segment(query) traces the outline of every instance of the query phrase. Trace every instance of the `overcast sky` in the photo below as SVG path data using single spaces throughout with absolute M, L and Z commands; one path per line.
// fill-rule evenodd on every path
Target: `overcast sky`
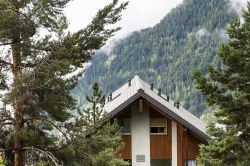
M 181 0 L 129 0 L 129 4 L 127 8 L 123 13 L 123 18 L 118 25 L 122 27 L 122 31 L 121 29 L 116 36 L 122 36 L 130 32 L 152 26 L 159 22 L 171 9 L 175 7 L 183 1 Z M 75 31 L 86 26 L 91 20 L 95 16 L 96 12 L 104 6 L 113 1 L 111 0 L 74 0 L 68 4 L 68 6 L 65 11 L 67 17 L 69 21 L 71 30 Z
M 129 4 L 127 8 L 123 13 L 123 17 L 121 21 L 117 25 L 122 27 L 121 31 L 117 32 L 116 37 L 121 37 L 133 31 L 153 26 L 157 23 L 173 8 L 179 4 L 184 0 L 128 0 Z M 71 31 L 75 31 L 85 27 L 92 19 L 95 15 L 97 11 L 106 5 L 112 2 L 112 0 L 74 0 L 70 2 L 65 10 L 65 13 L 69 21 L 70 25 L 69 27 Z M 231 3 L 233 8 L 239 12 L 240 12 L 242 6 L 246 6 L 247 0 L 229 0 Z M 120 0 L 121 3 L 124 0 Z
M 234 9 L 240 14 L 241 11 L 244 6 L 245 8 L 247 4 L 247 0 L 229 0 L 233 9 Z

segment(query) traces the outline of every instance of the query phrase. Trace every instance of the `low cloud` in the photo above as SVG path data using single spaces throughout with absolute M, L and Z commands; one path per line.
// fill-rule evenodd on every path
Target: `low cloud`
M 247 6 L 247 0 L 229 0 L 229 4 L 230 3 L 233 10 L 235 10 L 239 15 L 241 11 L 241 10 Z
M 112 51 L 115 45 L 122 39 L 124 38 L 115 38 L 113 39 L 108 40 L 104 46 L 99 50 L 96 51 L 99 52 L 104 52 L 106 54 L 110 54 Z
M 219 33 L 221 39 L 224 41 L 227 41 L 229 38 L 228 34 L 227 34 L 225 29 L 221 29 L 220 31 L 220 35 Z
M 206 36 L 210 36 L 211 34 L 206 28 L 203 28 L 199 29 L 196 33 L 196 37 L 199 38 Z

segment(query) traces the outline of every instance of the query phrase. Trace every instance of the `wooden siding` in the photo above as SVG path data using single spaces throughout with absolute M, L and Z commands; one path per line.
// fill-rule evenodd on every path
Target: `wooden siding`
M 123 142 L 125 143 L 124 150 L 123 148 L 122 154 L 122 158 L 125 159 L 132 159 L 132 154 L 131 156 L 132 151 L 131 142 L 131 135 L 122 135 Z
M 198 154 L 199 153 L 198 148 L 199 144 L 204 143 L 202 144 L 206 143 L 206 141 L 197 136 L 188 129 L 184 129 L 186 128 L 180 123 L 175 120 L 167 114 L 163 112 L 150 103 L 146 101 L 142 103 L 149 105 L 150 107 L 150 117 L 158 118 L 165 117 L 167 118 L 167 134 L 150 134 L 150 155 L 151 159 L 168 159 L 172 158 L 172 132 L 171 121 L 175 121 L 177 124 L 177 165 L 179 166 L 183 166 L 184 162 L 185 159 L 194 160 Z M 122 152 L 122 158 L 125 159 L 132 159 L 132 148 L 131 135 L 122 135 L 122 138 L 125 144 L 125 146 Z M 130 106 L 129 106 L 118 114 L 116 117 L 123 117 L 130 118 L 131 116 L 131 110 Z
M 187 146 L 184 146 L 184 151 L 186 151 L 185 148 L 187 148 L 187 156 L 185 156 L 184 159 L 187 157 L 189 159 L 195 160 L 195 159 L 199 153 L 199 145 L 201 142 L 199 140 L 189 133 L 188 134 L 187 138 L 188 138 L 186 142 L 187 142 Z
M 131 107 L 130 106 L 126 108 L 117 114 L 116 117 L 129 118 L 131 118 Z
M 185 158 L 186 159 L 191 160 L 195 160 L 197 156 L 199 153 L 199 144 L 203 143 L 200 139 L 193 134 L 189 129 L 187 129 L 180 124 L 178 124 L 177 131 L 177 161 L 178 161 L 177 165 L 179 166 L 183 166 Z
M 150 117 L 150 124 L 151 128 L 152 126 L 156 127 L 154 126 L 161 127 L 165 127 L 166 125 L 166 119 L 167 118 L 163 117 L 158 118 L 160 117 L 154 118 L 156 117 Z
M 167 134 L 151 134 L 150 137 L 150 151 L 151 159 L 161 159 L 172 158 L 172 135 L 171 120 L 167 119 Z
M 179 166 L 183 166 L 183 155 L 184 153 L 183 144 L 184 146 L 183 141 L 183 137 L 184 139 L 183 134 L 183 126 L 179 124 L 177 124 L 177 165 Z

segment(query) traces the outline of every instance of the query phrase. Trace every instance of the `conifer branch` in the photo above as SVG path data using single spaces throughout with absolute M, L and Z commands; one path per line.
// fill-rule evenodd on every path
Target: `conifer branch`
M 64 138 L 69 142 L 71 142 L 71 141 L 68 137 L 66 133 L 64 131 L 63 132 L 61 128 L 56 125 L 51 121 L 44 117 L 31 117 L 33 118 L 26 119 L 25 122 L 39 120 L 47 122 L 54 127 L 62 134 L 63 134 Z M 84 157 L 90 160 L 91 160 L 91 155 L 90 157 L 87 153 L 83 152 L 80 152 Z M 74 145 L 72 144 L 75 149 L 79 149 Z
M 9 42 L 5 43 L 1 43 L 0 46 L 4 46 L 14 44 L 13 42 Z
M 32 29 L 32 34 L 31 32 L 30 37 L 34 35 L 36 32 L 36 28 L 35 23 L 30 19 L 32 18 L 30 18 L 26 15 L 19 11 L 10 7 L 6 7 L 6 6 L 0 4 L 0 10 L 10 10 L 21 15 L 22 16 L 30 22 Z M 0 45 L 8 45 L 16 43 L 14 42 L 10 42 L 8 43 L 4 43 Z
M 14 120 L 13 118 L 2 118 L 4 119 L 0 119 L 0 122 L 9 121 L 7 120 L 11 121 L 15 121 Z
M 9 62 L 5 61 L 1 59 L 0 60 L 0 65 L 3 65 L 7 66 L 5 65 L 13 67 L 13 64 Z
M 13 125 L 13 122 L 6 122 L 4 123 L 0 123 L 0 129 L 4 126 L 9 125 Z
M 24 120 L 24 122 L 32 121 L 39 120 L 47 122 L 54 127 L 63 134 L 63 136 L 67 139 L 65 140 L 69 140 L 69 139 L 66 133 L 63 131 L 56 125 L 51 121 L 46 118 L 47 117 L 43 117 L 39 116 L 41 117 L 32 117 Z
M 13 125 L 15 121 L 16 120 L 10 117 L 5 117 L 7 118 L 0 118 L 0 128 L 2 128 L 4 126 L 9 125 Z
M 12 117 L 8 117 L 6 118 L 1 118 L 0 121 L 0 129 L 4 126 L 9 125 L 13 125 L 15 123 L 15 119 L 11 118 Z

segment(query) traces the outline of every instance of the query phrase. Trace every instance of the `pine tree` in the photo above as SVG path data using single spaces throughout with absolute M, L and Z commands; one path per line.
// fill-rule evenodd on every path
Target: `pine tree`
M 218 121 L 208 125 L 208 132 L 211 136 L 211 139 L 208 144 L 200 147 L 200 155 L 198 159 L 199 165 L 208 166 L 214 165 L 219 166 L 248 166 L 250 163 L 250 90 L 250 15 L 250 3 L 248 3 L 247 7 L 242 13 L 243 22 L 238 18 L 233 21 L 227 29 L 227 33 L 229 37 L 229 41 L 221 45 L 218 51 L 218 55 L 222 63 L 221 67 L 216 68 L 211 66 L 209 68 L 209 77 L 203 77 L 199 71 L 195 71 L 194 75 L 197 82 L 197 88 L 207 97 L 207 101 L 209 105 L 217 106 L 217 110 L 213 113 Z
M 24 158 L 25 152 L 35 151 L 46 154 L 51 158 L 51 153 L 46 152 L 55 141 L 55 137 L 50 131 L 56 129 L 60 131 L 60 124 L 69 119 L 72 115 L 68 110 L 75 108 L 75 102 L 69 93 L 75 86 L 80 75 L 69 77 L 68 74 L 74 72 L 86 62 L 91 59 L 93 52 L 103 46 L 107 39 L 121 28 L 107 28 L 107 26 L 115 23 L 121 19 L 121 11 L 126 7 L 127 3 L 118 4 L 118 0 L 113 0 L 113 2 L 100 10 L 87 27 L 74 33 L 67 32 L 67 20 L 62 11 L 70 0 L 0 0 L 0 45 L 2 49 L 0 57 L 0 89 L 9 90 L 2 98 L 3 104 L 0 109 L 0 135 L 4 134 L 0 142 L 0 148 L 4 150 L 6 154 L 10 153 L 14 150 L 14 155 L 9 155 L 9 165 L 23 166 L 28 158 Z
M 98 122 L 100 122 L 102 118 L 104 118 L 105 111 L 104 113 L 104 111 L 101 107 L 100 109 L 100 104 L 104 103 L 105 101 L 105 97 L 106 96 L 102 95 L 102 91 L 99 89 L 99 85 L 96 83 L 95 82 L 92 88 L 93 95 L 91 96 L 86 96 L 86 98 L 87 102 L 92 106 L 83 110 L 83 119 L 85 119 L 85 123 L 89 125 L 90 127 L 94 129 L 99 125 Z
M 94 83 L 92 90 L 92 96 L 86 96 L 88 103 L 86 108 L 79 112 L 80 116 L 75 119 L 76 120 L 67 124 L 67 129 L 71 136 L 70 135 L 71 140 L 61 146 L 62 147 L 61 151 L 58 155 L 62 157 L 64 161 L 64 165 L 68 165 L 95 166 L 125 166 L 129 164 L 120 158 L 120 153 L 123 147 L 122 139 L 120 133 L 120 128 L 114 120 L 110 121 L 108 118 L 108 114 L 102 109 L 102 105 L 105 99 L 97 83 Z M 85 153 L 83 152 L 87 152 L 87 156 L 82 157 L 80 154 Z

